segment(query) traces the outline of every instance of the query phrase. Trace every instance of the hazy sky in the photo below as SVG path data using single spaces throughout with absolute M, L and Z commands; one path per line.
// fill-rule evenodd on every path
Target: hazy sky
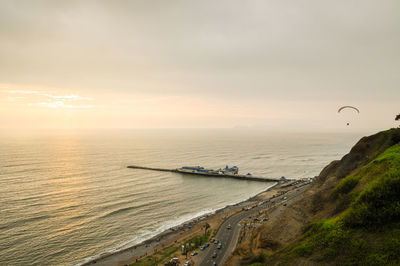
M 151 1 L 8 1 L 0 0 L 0 128 L 220 128 L 241 127 L 248 128 L 312 130 L 374 130 L 385 129 L 396 125 L 394 118 L 400 111 L 400 1 L 348 1 L 265 1 L 214 1 Z M 336 110 L 342 105 L 356 105 L 362 112 L 358 115 L 350 111 L 339 115 Z

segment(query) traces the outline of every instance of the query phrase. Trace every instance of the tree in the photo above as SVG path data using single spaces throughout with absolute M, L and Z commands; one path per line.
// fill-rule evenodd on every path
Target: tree
M 207 230 L 211 227 L 210 226 L 207 222 L 205 225 L 205 231 L 204 235 L 206 235 Z

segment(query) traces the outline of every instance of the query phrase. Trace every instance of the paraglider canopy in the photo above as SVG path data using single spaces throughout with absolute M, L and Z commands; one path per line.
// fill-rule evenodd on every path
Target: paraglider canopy
M 355 107 L 351 106 L 342 106 L 344 107 L 340 107 L 338 110 L 338 114 L 339 113 L 344 109 L 348 108 L 353 109 L 359 113 L 360 113 L 359 109 Z
M 357 112 L 358 115 L 360 113 L 359 109 L 353 106 L 343 106 L 338 109 L 338 113 L 342 113 L 340 112 L 345 109 L 349 109 Z M 346 125 L 348 126 L 350 125 L 349 121 L 347 121 Z M 348 118 L 350 118 L 349 116 Z

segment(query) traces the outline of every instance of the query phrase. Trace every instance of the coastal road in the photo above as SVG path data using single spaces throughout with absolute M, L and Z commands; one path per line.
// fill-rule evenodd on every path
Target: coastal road
M 273 199 L 274 203 L 267 203 L 253 208 L 247 211 L 242 211 L 226 219 L 221 225 L 215 237 L 213 237 L 222 243 L 222 248 L 217 250 L 217 244 L 210 243 L 210 246 L 203 251 L 201 251 L 196 259 L 196 265 L 203 266 L 211 266 L 214 262 L 218 265 L 222 265 L 235 248 L 238 240 L 241 227 L 240 223 L 243 219 L 257 216 L 260 211 L 264 211 L 274 206 L 278 207 L 268 215 L 270 219 L 278 214 L 285 208 L 284 204 L 289 205 L 297 200 L 299 196 L 303 193 L 307 186 L 303 186 L 300 188 L 294 189 L 285 194 Z M 214 259 L 213 256 L 216 252 L 216 256 Z M 230 224 L 230 229 L 227 228 Z

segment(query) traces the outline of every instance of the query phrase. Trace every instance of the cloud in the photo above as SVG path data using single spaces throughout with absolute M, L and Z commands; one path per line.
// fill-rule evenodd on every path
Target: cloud
M 79 109 L 86 109 L 95 107 L 93 104 L 73 104 L 73 102 L 90 101 L 94 98 L 80 96 L 75 94 L 63 95 L 59 95 L 55 93 L 50 93 L 46 91 L 39 90 L 19 89 L 15 89 L 11 90 L 9 89 L 0 91 L 9 95 L 6 98 L 8 102 L 28 104 L 26 105 L 30 106 L 39 107 L 56 108 Z
M 87 97 L 82 97 L 74 94 L 70 95 L 63 96 L 59 95 L 54 95 L 46 94 L 43 96 L 45 96 L 55 99 L 72 100 L 87 100 L 89 101 L 94 99 Z
M 92 105 L 77 105 L 65 104 L 64 101 L 63 101 L 57 100 L 59 101 L 51 101 L 47 102 L 33 103 L 29 104 L 29 106 L 35 106 L 53 108 L 60 108 L 77 109 L 86 109 L 95 107 Z
M 12 94 L 37 94 L 41 93 L 39 91 L 29 90 L 10 90 L 6 91 L 7 93 Z

